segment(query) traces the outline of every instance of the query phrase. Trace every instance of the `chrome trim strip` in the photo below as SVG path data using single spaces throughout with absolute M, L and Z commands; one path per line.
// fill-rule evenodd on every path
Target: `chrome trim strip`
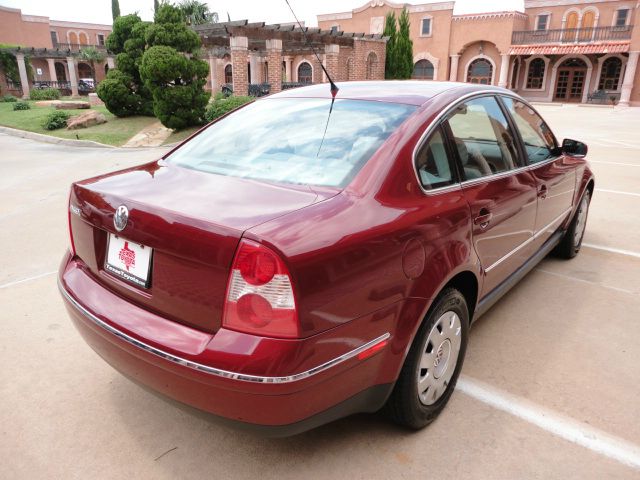
M 514 249 L 499 259 L 491 265 L 485 269 L 485 272 L 488 272 L 529 244 L 540 237 L 549 228 L 570 213 L 573 208 L 571 207 L 564 212 L 543 228 L 537 232 L 530 238 L 519 245 Z
M 459 189 L 466 185 L 472 185 L 491 181 L 495 179 L 502 178 L 525 171 L 530 171 L 547 164 L 560 158 L 559 156 L 548 159 L 538 163 L 526 165 L 515 169 L 490 175 L 476 179 L 468 180 L 430 190 L 426 190 L 423 186 L 416 167 L 416 158 L 418 151 L 439 123 L 441 119 L 454 109 L 460 103 L 472 97 L 481 97 L 489 95 L 499 95 L 513 98 L 523 103 L 540 115 L 526 100 L 508 91 L 503 92 L 495 90 L 479 90 L 481 91 L 472 92 L 458 98 L 443 109 L 433 120 L 425 130 L 416 144 L 411 157 L 412 167 L 418 184 L 423 193 L 427 195 L 436 195 Z
M 365 344 L 342 355 L 306 371 L 288 376 L 279 376 L 275 377 L 251 375 L 228 371 L 205 365 L 173 355 L 136 339 L 101 320 L 81 305 L 68 293 L 62 284 L 58 279 L 58 286 L 63 296 L 82 314 L 96 325 L 134 346 L 176 364 L 219 377 L 246 382 L 268 384 L 279 384 L 295 382 L 318 374 L 355 357 L 360 353 L 386 340 L 392 336 L 388 332 L 370 341 Z

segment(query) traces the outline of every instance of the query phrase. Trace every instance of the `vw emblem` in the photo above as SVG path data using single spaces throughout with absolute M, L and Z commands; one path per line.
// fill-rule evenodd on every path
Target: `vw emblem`
M 119 232 L 123 230 L 126 226 L 128 221 L 129 212 L 126 206 L 122 205 L 115 210 L 113 221 L 115 229 Z

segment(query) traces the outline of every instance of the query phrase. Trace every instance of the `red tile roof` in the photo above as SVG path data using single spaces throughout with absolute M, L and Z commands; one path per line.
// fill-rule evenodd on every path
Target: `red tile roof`
M 629 52 L 629 43 L 603 43 L 599 44 L 575 45 L 540 45 L 510 46 L 509 55 L 532 55 L 536 54 L 549 55 L 583 54 L 610 53 Z

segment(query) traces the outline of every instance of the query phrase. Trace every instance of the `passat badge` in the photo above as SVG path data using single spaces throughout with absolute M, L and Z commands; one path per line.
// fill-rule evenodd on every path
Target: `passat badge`
M 129 213 L 127 207 L 122 205 L 116 209 L 113 220 L 114 226 L 116 230 L 120 232 L 126 227 L 128 220 Z

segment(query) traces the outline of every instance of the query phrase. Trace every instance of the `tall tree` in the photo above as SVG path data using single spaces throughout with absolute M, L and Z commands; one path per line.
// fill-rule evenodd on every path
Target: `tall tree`
M 94 85 L 95 86 L 97 85 L 96 76 L 96 71 L 95 64 L 105 61 L 106 56 L 104 53 L 94 46 L 87 46 L 89 47 L 82 48 L 79 55 L 80 59 L 87 61 L 90 63 Z
M 385 75 L 385 79 L 392 79 L 396 78 L 397 65 L 395 52 L 397 41 L 397 29 L 395 12 L 392 11 L 387 14 L 385 18 L 385 24 L 383 34 L 383 36 L 389 37 L 386 46 Z
M 206 3 L 195 0 L 181 0 L 176 6 L 183 14 L 188 25 L 199 25 L 207 23 L 218 23 L 218 14 L 215 12 L 210 12 L 209 7 Z
M 119 16 L 120 18 L 120 11 L 119 0 L 112 0 L 112 18 L 114 22 Z
M 159 0 L 154 0 L 154 16 L 156 12 L 157 13 L 158 10 L 160 5 L 159 4 Z
M 410 36 L 410 24 L 408 12 L 404 7 L 398 21 L 399 29 L 395 49 L 395 60 L 397 63 L 396 78 L 403 79 L 407 79 L 411 78 L 413 67 L 413 43 Z

